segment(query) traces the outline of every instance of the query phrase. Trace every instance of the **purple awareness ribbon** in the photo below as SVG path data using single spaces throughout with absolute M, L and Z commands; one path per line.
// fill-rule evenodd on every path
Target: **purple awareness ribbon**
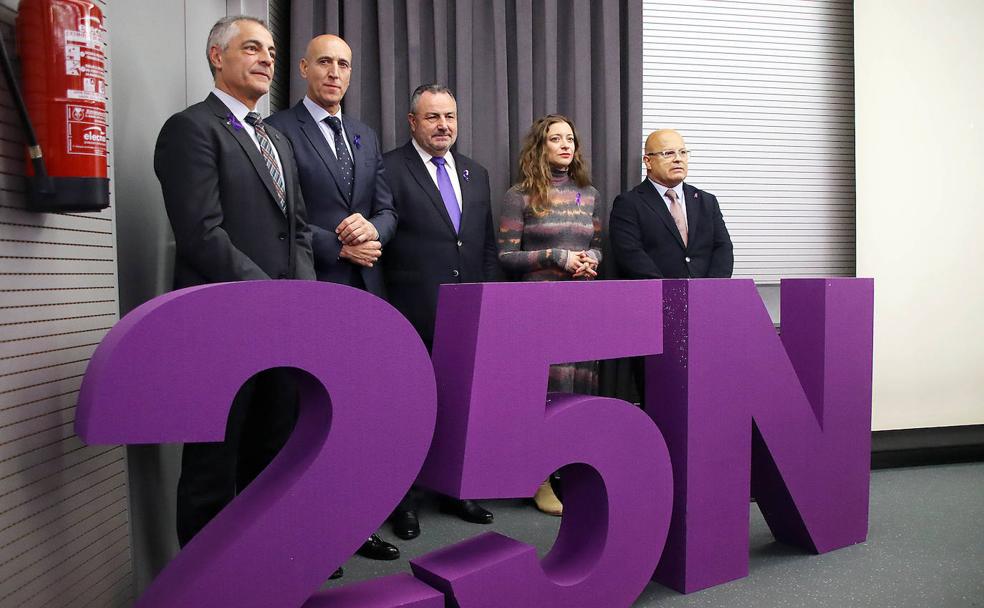
M 453 226 L 457 233 L 460 228 L 460 222 L 461 212 L 455 192 L 449 175 L 445 166 L 446 159 L 442 157 L 432 157 L 431 162 L 436 165 L 437 180 L 438 186 L 444 203 L 447 210 Z

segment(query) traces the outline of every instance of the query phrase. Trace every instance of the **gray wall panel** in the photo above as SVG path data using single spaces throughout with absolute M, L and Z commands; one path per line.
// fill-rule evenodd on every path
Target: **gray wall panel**
M 266 0 L 129 0 L 110 4 L 110 38 L 116 51 L 113 59 L 115 148 L 118 152 L 116 194 L 118 233 L 117 243 L 120 253 L 120 311 L 125 314 L 145 301 L 170 290 L 174 245 L 158 181 L 153 170 L 153 153 L 159 130 L 169 116 L 205 98 L 213 85 L 205 54 L 207 35 L 214 22 L 228 14 L 248 14 L 266 18 Z M 127 447 L 131 501 L 133 568 L 137 594 L 142 591 L 178 550 L 175 530 L 175 491 L 177 483 L 180 445 L 134 446 Z M 262 114 L 268 113 L 269 102 L 265 97 L 257 107 Z M 99 602 L 116 595 L 113 590 L 106 590 Z M 161 61 L 161 49 L 170 49 L 167 61 Z M 103 319 L 91 318 L 92 327 L 99 326 Z
M 855 230 L 853 13 L 851 2 L 783 0 L 720 3 L 706 0 L 672 0 L 644 3 L 643 137 L 656 128 L 680 129 L 694 153 L 688 181 L 717 195 L 735 244 L 735 277 L 753 277 L 763 288 L 785 277 L 855 275 Z M 779 320 L 775 290 L 764 295 L 774 320 Z
M 23 135 L 6 86 L 0 90 L 0 272 L 0 605 L 23 607 L 79 606 L 76 600 L 95 597 L 93 585 L 102 580 L 102 606 L 125 606 L 133 594 L 129 542 L 129 522 L 124 451 L 120 447 L 84 446 L 74 433 L 75 408 L 80 382 L 95 347 L 118 317 L 114 209 L 95 213 L 43 214 L 26 211 L 23 178 Z M 6 4 L 0 6 L 0 27 L 12 48 L 15 11 Z

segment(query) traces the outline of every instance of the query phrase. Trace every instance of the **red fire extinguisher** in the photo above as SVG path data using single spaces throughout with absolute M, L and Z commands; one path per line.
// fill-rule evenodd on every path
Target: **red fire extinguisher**
M 32 120 L 38 140 L 29 147 L 28 181 L 31 207 L 41 211 L 97 210 L 109 206 L 108 152 L 107 71 L 104 17 L 99 7 L 89 0 L 21 0 L 16 25 L 18 53 L 22 62 L 22 76 L 26 111 Z

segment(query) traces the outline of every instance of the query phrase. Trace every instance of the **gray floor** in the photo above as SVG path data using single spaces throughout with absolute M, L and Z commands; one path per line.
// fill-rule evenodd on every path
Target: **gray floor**
M 633 606 L 638 607 L 762 608 L 767 607 L 889 607 L 896 608 L 984 607 L 984 462 L 876 471 L 872 474 L 869 535 L 866 543 L 817 556 L 775 543 L 757 508 L 751 507 L 751 549 L 749 577 L 685 596 L 655 583 L 650 583 Z M 395 562 L 376 562 L 356 557 L 345 564 L 345 577 L 329 585 L 343 584 L 409 570 L 408 559 L 490 529 L 537 546 L 542 555 L 551 547 L 560 520 L 541 514 L 524 501 L 497 501 L 484 503 L 495 511 L 496 521 L 492 526 L 473 526 L 425 507 L 421 514 L 423 534 L 413 541 L 397 541 L 386 526 L 380 535 L 400 546 L 405 558 Z

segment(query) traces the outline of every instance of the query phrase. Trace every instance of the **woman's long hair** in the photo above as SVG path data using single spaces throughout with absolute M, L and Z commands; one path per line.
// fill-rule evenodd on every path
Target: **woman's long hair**
M 551 167 L 547 159 L 547 132 L 553 124 L 564 122 L 570 126 L 574 137 L 575 151 L 567 171 L 568 175 L 575 185 L 582 188 L 592 185 L 586 161 L 582 155 L 579 135 L 573 122 L 565 116 L 557 114 L 549 114 L 535 121 L 525 137 L 519 159 L 519 179 L 516 185 L 521 192 L 528 196 L 531 210 L 536 216 L 541 216 L 549 210 L 551 205 L 548 194 L 551 186 Z

